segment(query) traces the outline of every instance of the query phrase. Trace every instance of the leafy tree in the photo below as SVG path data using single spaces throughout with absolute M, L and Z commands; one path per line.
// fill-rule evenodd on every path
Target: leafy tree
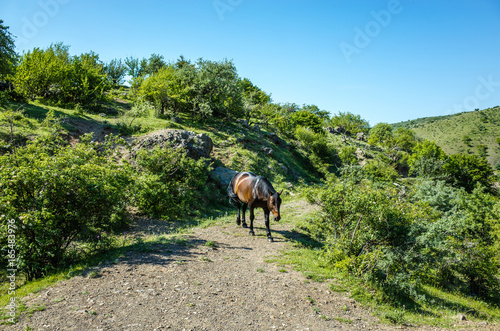
M 300 126 L 309 128 L 316 133 L 320 133 L 323 132 L 322 121 L 320 117 L 314 113 L 310 111 L 305 109 L 301 109 L 301 110 L 294 112 L 291 116 L 292 123 L 297 126 Z
M 196 64 L 197 73 L 193 88 L 194 92 L 194 96 L 193 105 L 196 113 L 203 117 L 213 116 L 218 117 L 223 117 L 234 116 L 238 117 L 243 115 L 243 99 L 236 68 L 232 62 L 227 60 L 216 62 L 207 60 L 199 59 Z
M 424 140 L 424 141 L 417 143 L 413 149 L 413 154 L 411 154 L 408 160 L 408 164 L 410 169 L 410 174 L 426 177 L 443 177 L 443 166 L 446 162 L 447 157 L 444 151 L 433 141 Z
M 121 59 L 114 59 L 109 62 L 109 63 L 105 65 L 104 70 L 108 76 L 112 81 L 114 85 L 118 85 L 122 83 L 124 78 L 127 71 L 127 66 L 123 63 Z
M 139 60 L 136 58 L 131 57 L 127 57 L 124 62 L 128 69 L 128 74 L 133 77 L 131 78 L 135 78 L 139 77 Z
M 70 65 L 62 87 L 62 103 L 69 105 L 73 105 L 80 104 L 95 110 L 99 109 L 102 102 L 106 100 L 105 92 L 109 90 L 111 86 L 109 81 L 97 54 L 91 52 L 75 56 L 71 60 Z
M 33 101 L 38 97 L 44 96 L 45 97 L 49 96 L 51 88 L 63 81 L 63 77 L 67 69 L 67 61 L 69 60 L 57 55 L 55 47 L 51 46 L 46 51 L 39 48 L 35 48 L 31 51 L 24 53 L 21 57 L 13 82 L 17 91 L 21 94 Z
M 414 131 L 410 129 L 407 129 L 400 127 L 394 132 L 394 145 L 407 152 L 411 152 L 416 144 L 418 142 Z
M 32 100 L 41 97 L 46 101 L 71 107 L 77 104 L 95 110 L 99 108 L 102 101 L 106 99 L 105 92 L 110 89 L 109 81 L 97 54 L 92 52 L 70 57 L 68 51 L 69 47 L 62 44 L 54 44 L 44 50 L 37 48 L 23 54 L 15 75 L 14 82 L 17 91 Z
M 314 105 L 308 105 L 304 104 L 301 108 L 300 110 L 305 110 L 310 112 L 314 114 L 319 117 L 322 121 L 328 122 L 330 119 L 330 114 L 329 112 L 324 110 L 320 110 L 318 106 Z
M 238 81 L 239 86 L 242 91 L 244 99 L 251 105 L 264 105 L 270 102 L 271 97 L 256 86 L 247 78 L 243 78 Z
M 386 147 L 392 146 L 394 137 L 392 126 L 386 123 L 379 123 L 370 129 L 368 143 L 371 145 L 378 145 Z
M 156 73 L 161 69 L 166 66 L 166 64 L 162 55 L 155 54 L 151 54 L 150 58 L 148 59 L 147 64 L 145 68 L 145 74 L 148 75 L 152 75 Z
M 366 120 L 362 119 L 360 115 L 355 115 L 349 112 L 340 112 L 336 115 L 332 116 L 329 124 L 333 127 L 339 127 L 343 128 L 347 131 L 351 132 L 351 134 L 356 134 L 359 132 L 368 133 L 369 129 L 369 124 Z
M 3 20 L 0 19 L 0 80 L 6 80 L 8 76 L 13 75 L 15 66 L 17 59 L 17 55 L 15 52 L 15 48 L 14 39 L 11 33 L 8 31 L 9 27 L 3 25 Z
M 175 69 L 173 66 L 169 65 L 160 69 L 157 73 L 146 78 L 138 90 L 138 95 L 142 97 L 146 100 L 154 104 L 157 110 L 156 115 L 160 116 L 164 115 L 168 110 L 175 114 L 179 111 L 186 111 L 192 108 L 192 96 L 190 93 L 190 87 L 183 81 L 186 77 L 182 75 L 184 73 L 178 71 L 181 69 Z
M 479 184 L 487 188 L 488 192 L 495 192 L 492 186 L 494 181 L 493 170 L 486 159 L 477 155 L 461 154 L 453 154 L 448 158 L 447 163 L 443 165 L 443 169 L 447 177 L 446 181 L 455 187 L 463 187 L 468 193 L 472 192 L 477 184 Z

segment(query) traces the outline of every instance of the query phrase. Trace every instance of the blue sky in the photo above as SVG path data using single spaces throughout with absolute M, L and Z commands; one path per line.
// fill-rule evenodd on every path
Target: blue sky
M 412 0 L 332 1 L 280 0 L 169 0 L 159 1 L 1 0 L 0 17 L 17 38 L 16 45 L 19 53 L 37 47 L 44 48 L 57 41 L 70 46 L 71 55 L 93 50 L 104 61 L 131 56 L 141 58 L 154 53 L 163 55 L 166 61 L 174 61 L 182 54 L 187 59 L 233 60 L 240 76 L 246 77 L 272 96 L 274 102 L 291 102 L 299 104 L 313 104 L 334 114 L 340 111 L 358 114 L 372 125 L 381 122 L 392 123 L 422 117 L 443 115 L 500 105 L 500 0 Z

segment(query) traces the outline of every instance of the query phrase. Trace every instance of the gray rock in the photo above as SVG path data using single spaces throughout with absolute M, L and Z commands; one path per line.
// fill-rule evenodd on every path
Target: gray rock
M 220 187 L 225 188 L 229 185 L 230 182 L 233 177 L 237 172 L 238 171 L 233 170 L 223 167 L 217 167 L 212 171 L 210 172 L 210 176 Z
M 196 134 L 192 131 L 180 130 L 166 129 L 153 132 L 139 138 L 136 144 L 131 151 L 136 152 L 141 149 L 152 149 L 158 146 L 161 148 L 169 147 L 186 149 L 187 155 L 192 158 L 198 159 L 202 157 L 208 158 L 213 148 L 213 143 L 210 137 L 204 133 L 200 134 Z

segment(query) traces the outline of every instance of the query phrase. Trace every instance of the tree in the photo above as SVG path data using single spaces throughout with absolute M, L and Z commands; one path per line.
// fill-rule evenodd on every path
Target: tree
M 393 142 L 394 134 L 393 136 L 392 126 L 386 123 L 379 123 L 373 127 L 369 132 L 369 136 L 368 143 L 371 145 L 380 145 L 386 147 L 392 146 Z
M 139 61 L 137 58 L 127 57 L 124 62 L 128 69 L 128 74 L 133 78 L 137 78 L 139 75 Z
M 417 139 L 414 131 L 410 129 L 407 129 L 400 127 L 394 132 L 394 144 L 398 147 L 407 152 L 411 152 L 417 142 Z
M 252 107 L 258 105 L 264 105 L 270 102 L 271 98 L 270 96 L 264 92 L 258 87 L 253 84 L 248 78 L 242 78 L 244 79 L 239 79 L 238 83 L 242 91 L 245 101 Z
M 195 95 L 193 104 L 196 112 L 203 117 L 213 116 L 218 117 L 239 116 L 243 116 L 243 101 L 241 88 L 238 83 L 239 79 L 235 65 L 232 61 L 225 60 L 218 62 L 200 59 L 196 63 L 197 73 L 193 88 Z
M 455 187 L 462 187 L 469 193 L 473 191 L 477 184 L 484 186 L 489 192 L 495 192 L 492 186 L 494 182 L 493 170 L 486 159 L 477 155 L 461 154 L 452 154 L 443 167 L 447 177 L 447 182 Z
M 127 71 L 127 66 L 123 63 L 121 59 L 114 59 L 109 62 L 109 63 L 105 65 L 104 70 L 110 79 L 112 80 L 113 84 L 118 85 L 122 83 L 124 78 Z
M 51 45 L 52 46 L 45 50 L 39 48 L 35 48 L 31 51 L 26 52 L 22 55 L 14 77 L 14 86 L 19 93 L 33 101 L 38 97 L 46 97 L 50 94 L 51 87 L 61 82 L 65 72 L 68 59 L 63 57 L 62 48 Z
M 413 154 L 411 154 L 408 160 L 408 164 L 410 168 L 410 174 L 427 177 L 441 177 L 443 173 L 442 167 L 446 162 L 447 157 L 445 153 L 434 141 L 424 140 L 424 141 L 417 143 L 413 149 Z
M 355 134 L 359 132 L 368 133 L 369 129 L 369 124 L 366 120 L 362 119 L 360 115 L 355 115 L 349 112 L 339 112 L 339 114 L 333 116 L 330 121 L 329 125 L 333 127 L 341 127 L 348 131 L 352 133 L 350 134 Z
M 19 93 L 33 100 L 40 97 L 49 102 L 70 106 L 78 104 L 95 109 L 99 108 L 101 103 L 105 98 L 105 93 L 110 87 L 107 76 L 103 69 L 103 65 L 99 60 L 98 55 L 92 52 L 70 57 L 68 51 L 69 47 L 62 44 L 54 44 L 44 50 L 36 48 L 26 53 L 22 56 L 14 78 L 14 84 Z
M 308 110 L 302 109 L 292 114 L 291 117 L 293 124 L 296 125 L 309 128 L 316 133 L 322 133 L 323 131 L 321 118 L 319 116 Z
M 9 27 L 3 25 L 3 20 L 0 20 L 0 80 L 6 80 L 8 76 L 13 74 L 15 66 L 17 59 L 17 55 L 15 52 L 15 48 L 14 39 L 11 33 L 8 31 Z

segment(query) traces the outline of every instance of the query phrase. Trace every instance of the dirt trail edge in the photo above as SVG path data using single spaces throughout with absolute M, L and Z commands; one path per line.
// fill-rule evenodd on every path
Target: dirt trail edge
M 303 275 L 291 269 L 265 262 L 268 258 L 279 255 L 291 246 L 286 237 L 292 225 L 272 222 L 272 231 L 276 241 L 272 243 L 267 241 L 260 211 L 256 221 L 256 237 L 249 236 L 248 230 L 236 226 L 233 222 L 196 230 L 182 241 L 148 252 L 132 252 L 123 258 L 103 264 L 97 270 L 98 276 L 93 278 L 78 276 L 56 284 L 37 293 L 27 296 L 23 300 L 28 307 L 43 306 L 43 311 L 35 311 L 30 317 L 26 312 L 22 313 L 19 322 L 12 326 L 0 326 L 1 329 L 22 330 L 77 330 L 322 330 L 391 330 L 408 328 L 385 325 L 354 300 L 328 289 L 328 283 L 307 282 Z M 286 204 L 281 212 L 286 216 Z M 435 330 L 426 326 L 425 330 Z M 413 330 L 422 328 L 409 327 Z

